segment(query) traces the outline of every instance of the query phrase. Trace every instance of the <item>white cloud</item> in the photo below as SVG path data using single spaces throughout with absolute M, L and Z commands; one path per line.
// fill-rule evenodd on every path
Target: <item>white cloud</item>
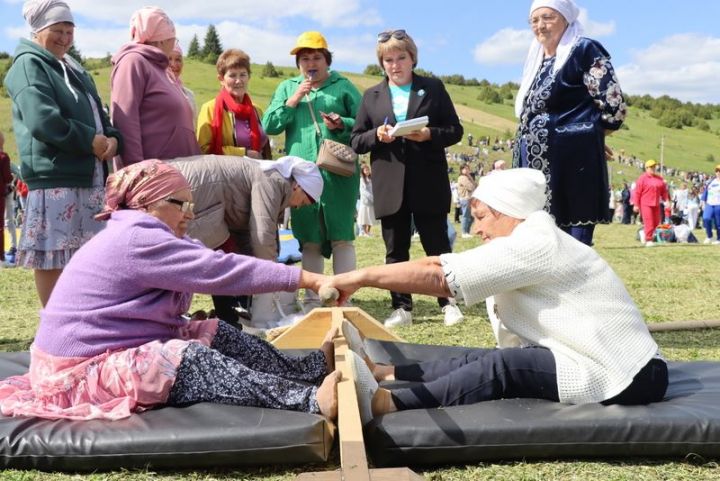
M 720 38 L 690 34 L 678 34 L 666 38 L 642 50 L 634 52 L 632 61 L 628 64 L 616 67 L 620 83 L 624 91 L 632 94 L 669 95 L 684 101 L 720 103 L 720 91 L 717 86 L 717 80 L 720 76 Z
M 600 38 L 609 36 L 614 34 L 616 30 L 615 21 L 610 21 L 605 23 L 597 22 L 589 19 L 587 9 L 580 8 L 579 20 L 584 27 L 584 35 L 590 38 Z
M 473 51 L 475 61 L 480 64 L 493 65 L 522 64 L 525 60 L 530 43 L 533 37 L 532 31 L 528 28 L 520 30 L 511 28 L 503 28 L 487 39 L 476 45 Z M 585 26 L 585 35 L 592 38 L 597 38 L 611 35 L 615 33 L 615 21 L 603 23 L 590 20 L 586 9 L 580 9 L 579 21 Z
M 136 0 L 120 2 L 116 0 L 72 0 L 72 9 L 75 14 L 89 19 L 102 20 L 119 24 L 127 24 L 133 11 L 149 3 L 156 5 L 167 11 L 176 23 L 207 21 L 241 20 L 247 23 L 265 22 L 285 18 L 305 18 L 313 21 L 324 27 L 340 27 L 362 25 L 374 25 L 380 23 L 380 15 L 376 9 L 363 6 L 359 0 L 237 0 L 231 3 L 226 0 L 204 0 L 200 2 L 169 0 L 155 0 L 151 2 L 144 0 Z
M 494 34 L 486 40 L 476 45 L 474 49 L 474 58 L 477 63 L 491 65 L 514 64 L 523 63 L 527 53 L 528 47 L 532 39 L 532 33 L 528 30 L 518 30 L 510 28 L 504 28 Z
M 310 28 L 335 27 L 325 34 L 336 60 L 344 64 L 362 66 L 375 62 L 374 51 L 366 47 L 375 43 L 374 36 L 346 36 L 332 33 L 346 27 L 366 26 L 379 24 L 382 20 L 376 9 L 362 5 L 363 0 L 236 0 L 230 10 L 227 0 L 205 0 L 199 2 L 160 0 L 133 0 L 122 2 L 114 0 L 72 0 L 72 8 L 78 24 L 75 33 L 75 44 L 84 56 L 101 57 L 117 51 L 119 47 L 128 41 L 128 22 L 133 11 L 149 3 L 157 5 L 169 12 L 175 23 L 180 44 L 186 49 L 194 34 L 202 43 L 208 23 L 214 23 L 220 36 L 223 46 L 242 48 L 252 56 L 253 61 L 263 63 L 269 60 L 278 65 L 290 65 L 294 62 L 288 53 L 301 30 L 289 28 L 288 23 L 304 23 Z M 15 39 L 29 36 L 28 26 L 23 24 L 2 29 L 7 38 Z

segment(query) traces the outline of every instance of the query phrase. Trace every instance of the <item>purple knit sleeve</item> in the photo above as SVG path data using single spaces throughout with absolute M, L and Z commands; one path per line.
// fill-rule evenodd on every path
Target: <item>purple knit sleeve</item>
M 262 260 L 247 256 L 226 253 L 209 249 L 198 242 L 187 237 L 178 238 L 161 225 L 154 228 L 137 228 L 131 239 L 131 251 L 129 257 L 132 264 L 131 268 L 139 274 L 135 277 L 138 283 L 148 288 L 164 289 L 181 292 L 221 295 L 231 295 L 252 294 L 279 291 L 293 291 L 298 288 L 301 269 L 270 261 Z

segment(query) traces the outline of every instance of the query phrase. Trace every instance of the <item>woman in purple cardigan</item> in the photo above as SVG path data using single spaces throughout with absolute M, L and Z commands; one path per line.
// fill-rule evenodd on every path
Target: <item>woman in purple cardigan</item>
M 147 159 L 167 159 L 201 154 L 195 135 L 193 113 L 180 84 L 172 73 L 168 72 L 169 58 L 176 44 L 176 34 L 174 24 L 164 11 L 156 7 L 143 7 L 135 12 L 130 20 L 132 41 L 122 47 L 113 58 L 113 68 L 111 74 L 111 114 L 113 125 L 123 134 L 124 144 L 121 167 Z
M 300 358 L 288 357 L 266 342 L 218 320 L 190 321 L 182 315 L 189 309 L 193 293 L 229 295 L 250 294 L 307 288 L 317 291 L 328 280 L 325 276 L 277 263 L 244 256 L 213 251 L 185 235 L 189 221 L 194 217 L 190 185 L 176 168 L 157 160 L 148 160 L 124 168 L 107 178 L 106 205 L 99 218 L 108 220 L 107 226 L 76 253 L 62 274 L 43 312 L 32 348 L 29 374 L 0 381 L 0 411 L 5 415 L 22 415 L 58 419 L 119 419 L 155 406 L 208 402 L 303 411 L 321 414 L 332 420 L 337 414 L 336 385 L 341 375 L 333 366 L 332 330 L 319 350 Z

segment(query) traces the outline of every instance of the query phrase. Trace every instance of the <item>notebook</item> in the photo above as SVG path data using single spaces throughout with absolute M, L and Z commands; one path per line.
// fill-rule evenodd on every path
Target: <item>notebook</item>
M 404 136 L 418 131 L 427 125 L 429 120 L 427 115 L 421 117 L 415 118 L 399 122 L 390 130 L 389 135 L 396 137 Z

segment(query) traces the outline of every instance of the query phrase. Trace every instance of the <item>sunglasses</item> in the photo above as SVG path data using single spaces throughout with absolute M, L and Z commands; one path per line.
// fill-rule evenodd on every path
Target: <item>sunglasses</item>
M 183 213 L 192 213 L 194 209 L 194 203 L 189 201 L 183 201 L 176 199 L 172 198 L 168 198 L 164 201 L 177 205 L 178 205 Z
M 405 30 L 401 29 L 397 30 L 391 31 L 386 31 L 382 32 L 377 35 L 377 43 L 384 43 L 391 39 L 389 38 L 394 38 L 397 40 L 402 40 L 407 38 L 408 36 Z

